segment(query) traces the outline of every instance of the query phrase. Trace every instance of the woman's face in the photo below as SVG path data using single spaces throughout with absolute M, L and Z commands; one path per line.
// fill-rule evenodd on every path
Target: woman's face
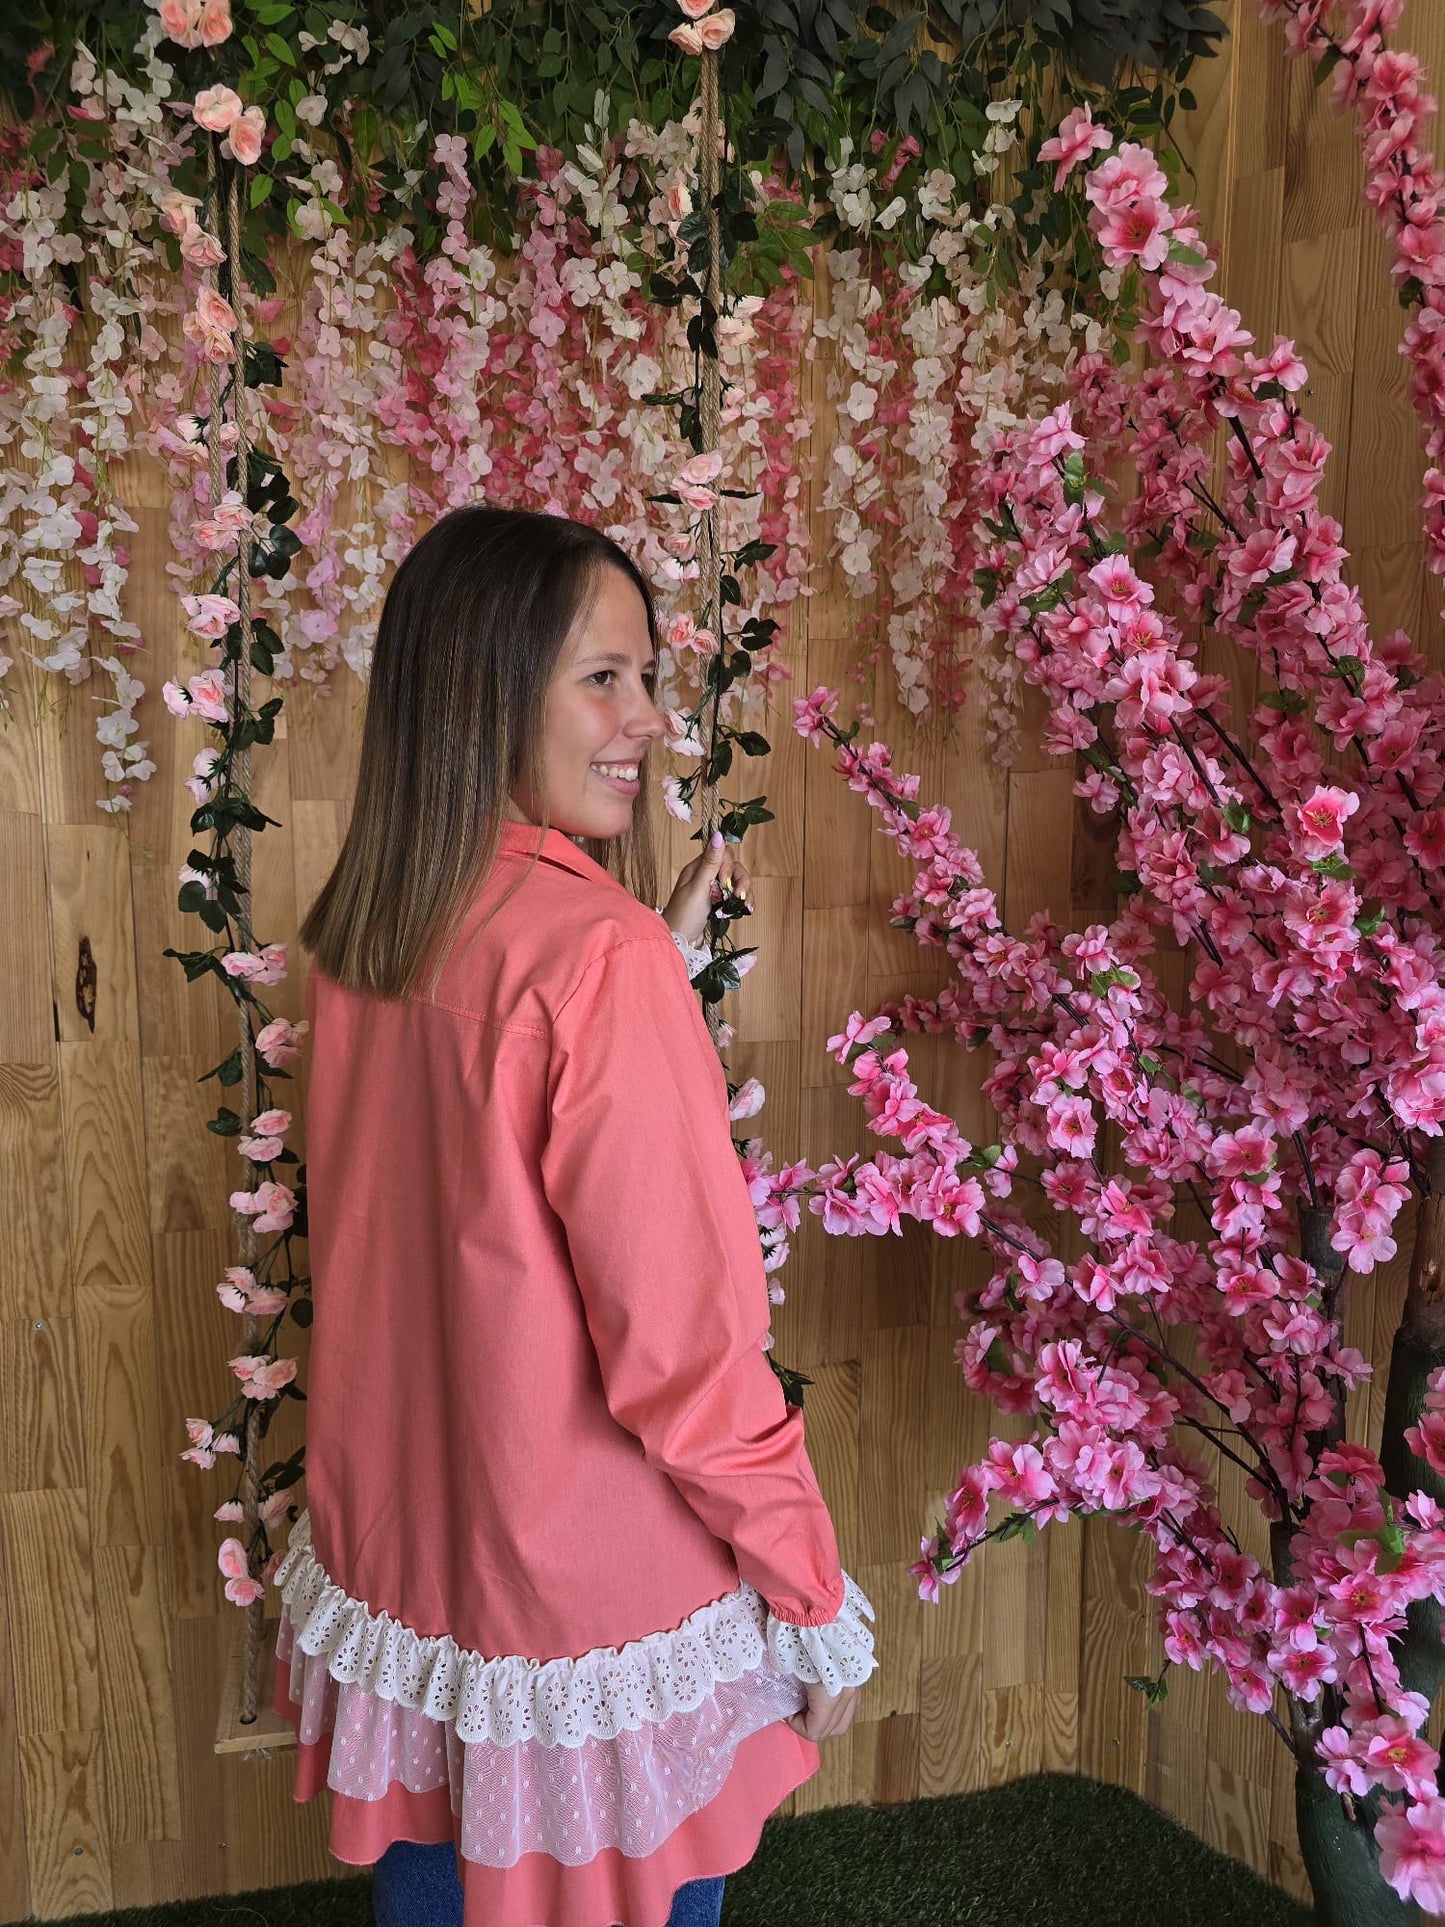
M 652 744 L 664 734 L 664 724 L 654 702 L 655 662 L 643 600 L 636 587 L 620 569 L 603 566 L 590 603 L 568 637 L 547 690 L 543 754 L 549 824 L 568 835 L 609 840 L 630 828 L 634 800 L 639 792 L 638 765 Z M 520 787 L 511 793 L 515 819 L 538 821 L 535 795 Z

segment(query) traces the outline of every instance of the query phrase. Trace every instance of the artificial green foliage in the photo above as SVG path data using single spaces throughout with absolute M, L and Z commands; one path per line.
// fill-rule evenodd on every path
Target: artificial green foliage
M 157 52 L 176 69 L 181 96 L 223 82 L 263 109 L 276 135 L 251 180 L 246 238 L 248 263 L 261 261 L 295 218 L 296 200 L 287 179 L 299 139 L 334 154 L 345 181 L 345 205 L 329 211 L 360 233 L 380 208 L 415 207 L 419 255 L 426 256 L 440 237 L 431 208 L 430 142 L 441 132 L 467 139 L 478 184 L 481 237 L 504 245 L 513 231 L 516 192 L 539 145 L 572 152 L 581 140 L 623 128 L 634 117 L 656 127 L 685 114 L 695 92 L 696 68 L 666 41 L 681 16 L 668 0 L 503 0 L 475 14 L 460 0 L 426 8 L 349 0 L 328 8 L 282 0 L 235 0 L 233 36 L 219 47 L 187 50 L 163 41 Z M 1021 88 L 1042 101 L 1093 88 L 1148 104 L 1134 131 L 1146 134 L 1167 123 L 1192 59 L 1213 51 L 1224 25 L 1200 0 L 942 0 L 902 12 L 863 0 L 736 0 L 737 32 L 722 54 L 722 89 L 738 168 L 784 166 L 811 207 L 813 184 L 849 140 L 860 153 L 874 139 L 917 138 L 929 163 L 964 174 L 985 133 L 988 101 Z M 26 0 L 0 15 L 0 86 L 16 118 L 33 123 L 30 153 L 46 172 L 101 157 L 105 128 L 65 126 L 69 68 L 78 44 L 122 76 L 138 73 L 141 37 L 156 17 L 143 0 Z M 780 236 L 775 220 L 764 239 L 775 270 L 809 238 Z M 324 94 L 329 108 L 316 130 L 297 120 L 298 102 Z M 337 38 L 360 35 L 360 53 Z
M 1065 1927 L 1309 1927 L 1309 1910 L 1125 1790 L 1069 1774 L 1032 1776 L 988 1791 L 870 1807 L 854 1806 L 766 1822 L 754 1859 L 726 1881 L 721 1927 Z M 68 1927 L 343 1927 L 370 1927 L 369 1883 L 350 1878 L 75 1919 Z

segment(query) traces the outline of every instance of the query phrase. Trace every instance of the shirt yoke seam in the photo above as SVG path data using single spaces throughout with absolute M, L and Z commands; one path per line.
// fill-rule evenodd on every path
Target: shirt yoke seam
M 500 1031 L 543 1039 L 549 1034 L 543 1027 L 500 1019 L 485 1012 L 467 1008 L 441 999 L 412 997 L 404 1000 L 414 1007 L 436 1009 Z

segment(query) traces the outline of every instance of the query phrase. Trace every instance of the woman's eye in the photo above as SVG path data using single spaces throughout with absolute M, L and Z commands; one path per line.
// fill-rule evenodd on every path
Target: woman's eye
M 589 679 L 595 682 L 604 681 L 613 676 L 615 672 L 609 669 L 605 669 L 594 673 Z

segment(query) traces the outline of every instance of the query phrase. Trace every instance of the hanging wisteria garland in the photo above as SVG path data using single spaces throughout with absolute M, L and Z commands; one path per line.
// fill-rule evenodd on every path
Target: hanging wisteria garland
M 660 25 L 609 72 L 619 100 L 663 109 L 663 119 L 618 118 L 606 86 L 581 113 L 568 78 L 565 149 L 532 134 L 516 101 L 482 98 L 466 44 L 441 18 L 323 19 L 265 0 L 244 17 L 215 0 L 201 29 L 177 0 L 93 48 L 68 16 L 53 23 L 69 72 L 48 40 L 33 46 L 11 93 L 36 116 L 0 142 L 0 336 L 13 377 L 0 387 L 0 614 L 43 672 L 77 686 L 110 678 L 97 721 L 107 811 L 123 813 L 154 766 L 137 734 L 139 630 L 122 612 L 132 516 L 116 486 L 116 459 L 141 446 L 172 468 L 174 568 L 193 578 L 204 569 L 190 539 L 196 450 L 177 446 L 174 424 L 194 377 L 194 352 L 176 333 L 198 264 L 183 221 L 203 159 L 191 113 L 227 75 L 248 119 L 241 243 L 263 331 L 289 313 L 296 340 L 280 342 L 284 386 L 264 404 L 300 503 L 305 562 L 266 585 L 266 613 L 282 642 L 275 672 L 324 685 L 339 661 L 364 674 L 385 577 L 422 519 L 473 496 L 564 507 L 613 529 L 666 586 L 680 586 L 647 510 L 677 452 L 643 395 L 667 381 L 680 344 L 652 296 L 675 265 L 692 207 L 696 123 Z M 820 335 L 834 344 L 845 384 L 823 500 L 844 582 L 868 606 L 877 541 L 898 514 L 875 648 L 891 655 L 904 703 L 918 712 L 960 700 L 974 608 L 970 445 L 1031 392 L 1057 384 L 1078 339 L 1092 346 L 1102 289 L 1076 282 L 1078 208 L 1060 220 L 1039 167 L 1023 168 L 1006 204 L 987 193 L 1024 120 L 1038 133 L 1061 55 L 1001 14 L 977 61 L 953 74 L 964 95 L 939 95 L 922 136 L 870 127 L 836 104 L 824 147 L 802 177 L 786 179 L 758 141 L 763 122 L 730 115 L 748 150 L 730 149 L 739 218 L 730 292 L 739 299 L 722 345 L 737 361 L 727 438 L 774 554 L 760 565 L 758 609 L 805 593 L 809 568 L 799 357 L 812 353 L 811 252 L 824 232 L 835 303 Z M 1147 132 L 1180 97 L 1160 84 L 1111 96 L 1127 123 Z M 279 234 L 296 241 L 294 305 L 275 293 L 269 261 Z M 755 53 L 719 40 L 737 87 Z M 403 474 L 396 453 L 423 457 L 430 480 Z M 541 67 L 561 59 L 544 34 Z

